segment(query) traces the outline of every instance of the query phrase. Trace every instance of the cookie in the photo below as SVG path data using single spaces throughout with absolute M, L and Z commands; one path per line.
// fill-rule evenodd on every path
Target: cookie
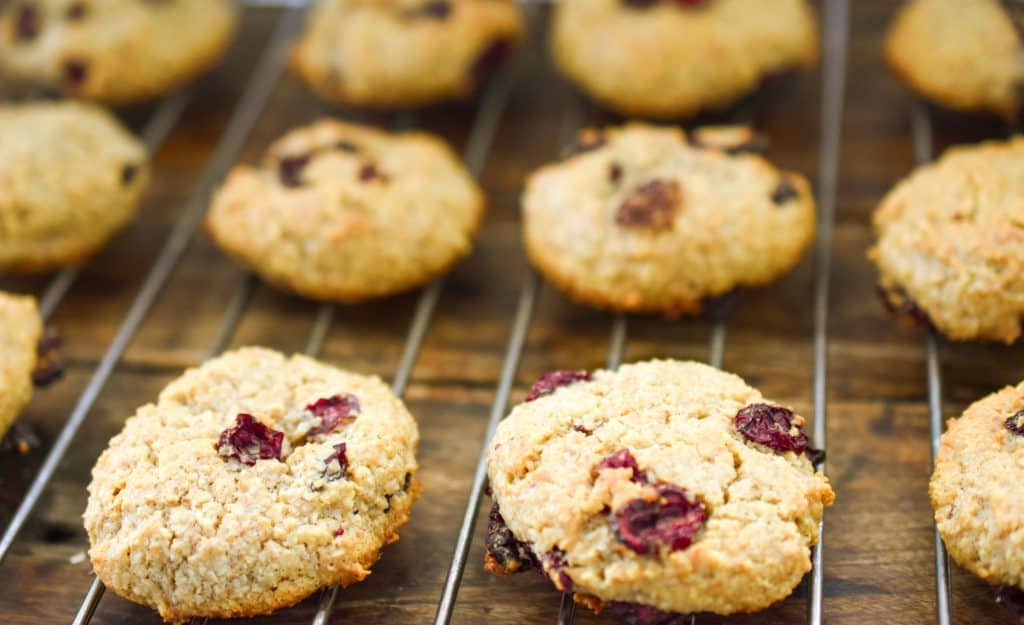
M 570 80 L 603 104 L 626 116 L 665 118 L 688 116 L 705 109 L 725 107 L 756 89 L 764 78 L 782 71 L 814 65 L 818 56 L 818 36 L 815 16 L 804 0 L 562 0 L 555 5 L 552 30 L 552 48 L 556 64 Z
M 157 402 L 140 407 L 95 464 L 84 520 L 91 544 L 89 553 L 96 575 L 116 594 L 157 609 L 167 622 L 194 617 L 223 618 L 266 614 L 299 601 L 320 588 L 363 581 L 385 545 L 397 540 L 417 493 L 415 452 L 418 441 L 417 422 L 380 379 L 346 372 L 302 356 L 287 357 L 264 348 L 242 348 L 187 371 L 162 391 Z
M 574 593 L 576 600 L 598 610 L 609 605 L 616 612 L 731 613 L 756 611 L 788 596 L 811 567 L 810 547 L 815 544 L 823 509 L 835 499 L 828 482 L 810 463 L 803 418 L 767 399 L 736 376 L 699 363 L 655 360 L 592 373 L 565 371 L 546 374 L 500 425 L 488 451 L 488 471 L 494 502 L 488 536 L 487 569 L 500 574 L 538 567 L 561 591 Z
M 0 439 L 32 397 L 32 373 L 36 366 L 37 358 L 37 347 L 42 331 L 42 323 L 33 298 L 0 292 Z
M 467 96 L 504 60 L 522 37 L 524 26 L 518 4 L 512 0 L 325 0 L 311 12 L 305 34 L 293 52 L 292 67 L 323 98 L 343 104 L 373 107 L 407 107 Z
M 967 111 L 988 111 L 1011 117 L 1020 109 L 1020 90 L 1024 81 L 1024 46 L 1010 16 L 998 0 L 912 0 L 901 8 L 890 29 L 886 42 L 886 57 L 890 66 L 901 79 L 920 94 L 949 108 Z
M 1024 382 L 1014 387 L 1007 387 L 974 403 L 958 418 L 949 420 L 948 429 L 942 436 L 930 485 L 930 493 L 937 526 L 951 557 L 961 566 L 993 584 L 1004 584 L 1024 589 L 1024 566 L 1019 555 L 1024 551 L 1024 495 L 1018 485 L 1024 478 Z
M 92 105 L 71 102 L 0 105 L 0 163 L 4 163 L 0 178 L 0 272 L 41 272 L 81 261 L 99 249 L 132 218 L 149 177 L 147 149 L 108 113 Z
M 814 235 L 814 200 L 803 176 L 777 170 L 761 157 L 746 152 L 747 132 L 697 132 L 690 142 L 679 129 L 633 124 L 599 131 L 586 129 L 580 136 L 581 153 L 538 170 L 529 177 L 522 202 L 524 239 L 530 260 L 546 278 L 574 298 L 591 305 L 627 312 L 657 312 L 670 315 L 699 313 L 706 298 L 719 297 L 738 287 L 761 285 L 773 281 L 796 264 Z
M 469 251 L 483 211 L 484 198 L 476 183 L 448 147 L 437 137 L 418 132 L 392 134 L 366 127 L 326 119 L 312 125 L 292 131 L 271 146 L 261 167 L 237 166 L 213 199 L 207 221 L 208 231 L 226 252 L 273 284 L 313 299 L 352 302 L 394 294 L 425 284 L 445 272 Z
M 231 0 L 176 0 L 172 2 L 129 0 L 12 0 L 0 14 L 0 69 L 18 80 L 40 84 L 69 96 L 89 99 L 111 104 L 123 104 L 152 99 L 191 79 L 217 62 L 229 43 L 236 19 L 236 10 Z
M 918 168 L 889 192 L 873 214 L 877 240 L 869 255 L 879 270 L 881 290 L 888 305 L 900 314 L 930 322 L 951 339 L 1013 342 L 1021 335 L 1021 320 L 1024 315 L 1024 213 L 1020 199 L 1024 196 L 1024 137 L 950 149 L 936 162 Z

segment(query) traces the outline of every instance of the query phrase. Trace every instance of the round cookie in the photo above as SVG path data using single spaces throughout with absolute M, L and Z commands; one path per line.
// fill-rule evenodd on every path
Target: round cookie
M 880 286 L 888 304 L 899 313 L 928 321 L 953 340 L 988 340 L 1012 343 L 1021 335 L 1021 320 L 1024 315 L 1024 213 L 1020 199 L 1024 196 L 1024 137 L 1008 141 L 992 142 L 950 149 L 936 162 L 920 167 L 888 193 L 873 215 L 877 241 L 870 254 L 880 273 Z
M 550 281 L 576 299 L 603 308 L 632 312 L 658 312 L 670 315 L 699 313 L 705 298 L 721 296 L 738 287 L 761 285 L 772 281 L 795 265 L 814 235 L 814 202 L 807 182 L 800 175 L 778 171 L 760 156 L 743 152 L 746 144 L 724 145 L 722 138 L 747 136 L 741 132 L 696 132 L 692 142 L 677 128 L 630 124 L 602 131 L 584 130 L 579 141 L 582 153 L 538 170 L 529 177 L 523 199 L 524 242 L 531 261 Z
M 324 0 L 310 15 L 306 33 L 293 53 L 292 66 L 323 98 L 344 104 L 375 107 L 407 107 L 469 95 L 509 53 L 522 37 L 524 28 L 518 4 L 512 0 Z
M 368 127 L 324 120 L 291 132 L 269 147 L 262 169 L 243 165 L 235 168 L 213 200 L 207 219 L 208 231 L 224 250 L 273 284 L 315 299 L 351 302 L 398 293 L 424 284 L 445 272 L 469 251 L 485 205 L 482 193 L 450 149 L 439 138 L 420 132 L 392 134 Z
M 815 543 L 823 509 L 835 499 L 828 482 L 810 463 L 803 418 L 765 399 L 736 376 L 699 363 L 658 360 L 623 366 L 617 371 L 547 373 L 500 425 L 489 449 L 488 471 L 495 504 L 488 535 L 487 569 L 500 574 L 537 566 L 563 591 L 574 592 L 576 600 L 598 610 L 609 604 L 617 611 L 710 612 L 726 614 L 759 610 L 789 595 L 811 567 L 809 549 Z
M 556 3 L 552 31 L 554 59 L 563 73 L 595 99 L 624 115 L 659 118 L 689 116 L 703 109 L 724 107 L 757 88 L 764 77 L 793 68 L 808 67 L 817 61 L 818 39 L 816 20 L 805 0 L 561 0 Z
M 901 8 L 892 25 L 886 41 L 886 57 L 890 66 L 908 85 L 921 94 L 947 107 L 965 111 L 991 111 L 1011 118 L 1020 109 L 1020 89 L 1024 80 L 1024 46 L 1010 16 L 997 0 L 912 0 Z
M 36 366 L 37 356 L 37 347 L 42 331 L 42 323 L 33 298 L 0 292 L 0 439 L 31 398 L 33 388 L 32 373 Z
M 152 99 L 187 81 L 216 63 L 225 51 L 234 27 L 236 10 L 232 0 L 176 0 L 172 2 L 129 0 L 12 0 L 0 14 L 0 69 L 18 79 L 41 84 L 70 96 L 91 99 L 110 104 L 122 104 Z
M 1014 387 L 1007 387 L 974 403 L 959 418 L 949 420 L 947 432 L 943 433 L 929 489 L 937 527 L 952 558 L 961 566 L 993 584 L 1004 584 L 1024 589 L 1024 563 L 1019 555 L 1024 552 L 1024 494 L 1018 486 L 1024 477 L 1024 382 Z
M 146 148 L 108 113 L 92 105 L 72 102 L 36 102 L 0 106 L 0 163 L 4 163 L 0 176 L 0 272 L 42 272 L 83 260 L 98 250 L 132 218 L 148 180 L 148 156 Z
M 198 617 L 224 618 L 265 614 L 298 602 L 320 588 L 338 584 L 344 586 L 364 579 L 385 545 L 397 540 L 417 493 L 415 452 L 418 441 L 417 422 L 380 379 L 346 372 L 299 355 L 289 358 L 264 348 L 242 348 L 187 371 L 163 390 L 156 403 L 140 407 L 95 464 L 84 520 L 91 544 L 89 553 L 96 575 L 112 590 L 125 598 L 156 608 L 167 621 Z

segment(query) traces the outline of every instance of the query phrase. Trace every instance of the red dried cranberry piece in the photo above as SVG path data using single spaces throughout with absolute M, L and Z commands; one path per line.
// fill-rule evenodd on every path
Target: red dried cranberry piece
M 88 65 L 83 61 L 71 59 L 64 62 L 63 69 L 63 75 L 65 84 L 72 88 L 78 88 L 86 81 L 88 74 Z
M 792 183 L 785 179 L 781 179 L 771 194 L 771 199 L 774 204 L 781 206 L 789 202 L 798 198 L 799 194 L 796 188 Z
M 280 181 L 286 187 L 294 188 L 302 185 L 301 175 L 304 169 L 311 160 L 311 155 L 306 154 L 304 155 L 290 156 L 284 157 L 279 161 L 278 168 Z
M 635 458 L 629 449 L 624 448 L 608 456 L 597 465 L 597 471 L 604 469 L 618 469 L 627 468 L 632 470 L 632 474 L 631 481 L 640 484 L 649 484 L 649 477 L 645 471 L 641 471 Z
M 615 513 L 617 520 L 617 539 L 640 555 L 654 552 L 661 547 L 666 547 L 671 551 L 677 551 L 688 547 L 706 519 L 705 506 L 700 501 L 692 500 L 684 489 L 672 484 L 660 483 L 655 486 L 658 496 L 656 502 L 643 499 L 635 499 L 627 503 Z
M 619 163 L 613 162 L 609 165 L 608 171 L 608 175 L 609 181 L 613 184 L 618 184 L 621 180 L 623 173 L 622 167 Z
M 139 170 L 138 166 L 133 164 L 123 165 L 121 172 L 121 182 L 123 186 L 129 186 L 135 179 Z
M 338 529 L 333 532 L 333 537 L 338 537 L 343 536 L 345 532 L 344 528 L 339 527 Z
M 1012 433 L 1019 436 L 1024 436 L 1024 410 L 1022 410 L 1017 412 L 1006 420 L 1004 424 L 1005 428 Z
M 30 4 L 24 4 L 18 8 L 14 22 L 15 40 L 21 42 L 25 42 L 33 40 L 39 34 L 40 28 L 40 16 L 37 6 Z
M 901 289 L 887 289 L 879 285 L 876 290 L 886 309 L 900 320 L 916 325 L 926 325 L 930 323 L 929 317 L 906 292 Z
M 794 413 L 787 408 L 761 403 L 755 403 L 742 408 L 737 414 L 734 421 L 736 429 L 748 440 L 768 447 L 778 452 L 792 451 L 798 454 L 803 454 L 809 442 L 802 426 L 794 424 Z
M 88 13 L 88 8 L 84 2 L 75 2 L 68 6 L 65 16 L 69 21 L 77 21 L 86 17 Z
M 347 458 L 347 444 L 343 442 L 334 446 L 335 451 L 324 459 L 324 468 L 320 477 L 329 482 L 339 480 L 347 474 L 348 459 Z M 339 468 L 335 469 L 332 465 L 336 460 Z
M 505 575 L 527 570 L 538 568 L 538 560 L 528 545 L 518 540 L 507 525 L 500 512 L 499 506 L 495 503 L 490 511 L 488 523 L 487 542 L 488 570 L 493 573 Z
M 382 182 L 388 182 L 388 176 L 381 172 L 374 163 L 364 163 L 361 167 L 358 173 L 358 179 L 362 182 L 369 182 L 378 179 Z
M 609 610 L 618 618 L 621 625 L 689 625 L 691 615 L 678 613 L 664 612 L 650 606 L 636 603 L 616 602 L 612 601 L 608 605 Z
M 280 459 L 280 455 L 284 436 L 283 432 L 274 430 L 256 420 L 252 415 L 241 413 L 236 417 L 236 425 L 223 431 L 216 446 L 220 455 L 224 457 L 232 457 L 246 465 L 255 465 L 258 459 Z
M 589 436 L 593 434 L 593 430 L 581 425 L 574 425 L 572 429 L 574 431 L 584 434 L 585 436 Z
M 360 414 L 361 410 L 360 402 L 356 396 L 347 393 L 343 395 L 335 395 L 329 398 L 322 398 L 312 404 L 306 406 L 306 410 L 321 419 L 321 424 L 309 430 L 310 435 L 324 434 L 334 430 L 338 425 L 350 423 Z
M 486 81 L 507 58 L 510 54 L 512 49 L 511 42 L 500 40 L 493 43 L 482 53 L 477 58 L 472 68 L 472 77 L 474 84 L 479 85 Z
M 552 581 L 558 590 L 562 592 L 572 592 L 573 588 L 573 582 L 568 573 L 564 570 L 567 565 L 565 558 L 565 552 L 558 547 L 542 555 L 541 561 L 542 567 L 544 572 Z
M 637 188 L 626 197 L 616 214 L 616 222 L 620 225 L 632 227 L 637 226 L 651 227 L 656 229 L 670 227 L 682 201 L 682 190 L 678 182 L 674 180 L 653 180 Z
M 564 370 L 559 370 L 544 374 L 532 387 L 526 397 L 524 401 L 529 402 L 550 394 L 560 387 L 567 386 L 579 381 L 588 381 L 592 380 L 592 375 L 586 371 Z
M 63 360 L 60 352 L 63 341 L 58 332 L 52 327 L 47 326 L 44 330 L 44 334 L 37 344 L 37 364 L 31 375 L 33 384 L 40 387 L 49 385 L 62 377 L 65 371 Z

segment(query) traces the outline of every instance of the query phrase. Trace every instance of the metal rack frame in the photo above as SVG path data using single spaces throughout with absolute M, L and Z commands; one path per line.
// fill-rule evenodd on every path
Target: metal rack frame
M 307 0 L 243 0 L 247 6 L 286 6 L 193 192 L 145 278 L 111 342 L 0 539 L 0 566 L 42 495 L 75 436 L 180 261 L 199 227 L 211 194 L 234 163 L 270 97 L 283 70 L 290 39 L 299 30 Z M 813 342 L 814 404 L 813 445 L 824 450 L 827 430 L 828 324 L 832 253 L 832 240 L 839 171 L 839 158 L 845 84 L 849 12 L 848 0 L 824 0 L 824 50 L 820 144 L 817 192 L 818 217 L 812 302 L 814 319 Z M 435 618 L 435 625 L 448 625 L 452 617 L 486 482 L 486 447 L 506 411 L 541 286 L 538 275 L 529 269 L 523 279 L 507 347 L 469 497 Z M 519 60 L 487 85 L 462 156 L 469 171 L 478 177 L 487 159 L 515 81 Z M 397 396 L 404 393 L 444 287 L 442 278 L 421 291 L 391 387 Z M 257 283 L 252 274 L 243 274 L 205 356 L 213 357 L 225 350 L 241 321 Z M 178 92 L 159 103 L 141 133 L 151 153 L 157 150 L 177 124 L 190 99 L 187 92 Z M 813 570 L 808 583 L 807 625 L 823 624 L 823 533 L 812 553 Z M 54 276 L 39 300 L 42 317 L 49 318 L 76 281 L 79 268 L 67 268 Z M 320 304 L 304 351 L 313 357 L 321 351 L 333 321 L 335 304 Z M 628 321 L 622 314 L 612 317 L 606 367 L 615 369 L 622 362 L 627 343 Z M 709 362 L 722 367 L 729 321 L 724 314 L 713 317 L 709 337 Z M 73 621 L 73 625 L 88 625 L 104 594 L 104 585 L 95 577 Z M 327 624 L 338 594 L 336 587 L 322 591 L 313 625 Z M 560 144 L 567 145 L 584 121 L 578 106 L 563 119 Z M 572 625 L 576 606 L 569 594 L 562 595 L 557 624 Z M 395 127 L 413 126 L 412 115 L 397 115 Z M 551 0 L 521 0 L 532 9 Z M 941 383 L 935 383 L 935 398 L 941 397 Z M 933 362 L 938 380 L 937 352 Z

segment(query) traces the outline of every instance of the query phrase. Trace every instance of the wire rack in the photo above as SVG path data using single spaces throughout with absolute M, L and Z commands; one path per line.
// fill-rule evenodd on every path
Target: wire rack
M 81 427 L 196 233 L 211 194 L 234 163 L 273 92 L 284 66 L 290 42 L 299 30 L 306 9 L 304 0 L 246 0 L 245 5 L 282 7 L 282 13 L 190 197 L 146 275 L 121 323 L 0 539 L 0 566 L 30 517 Z M 847 0 L 822 0 L 824 50 L 817 190 L 818 221 L 814 263 L 813 320 L 813 446 L 826 448 L 828 367 L 828 330 L 834 217 L 836 204 L 848 41 L 849 6 Z M 541 287 L 539 277 L 530 269 L 523 276 L 505 354 L 470 491 L 434 620 L 435 625 L 448 625 L 452 618 L 486 484 L 485 453 L 489 442 L 508 405 Z M 488 84 L 477 109 L 463 157 L 468 170 L 477 177 L 486 162 L 519 71 L 518 63 L 513 63 Z M 445 285 L 442 278 L 423 290 L 418 298 L 391 387 L 400 397 L 406 389 Z M 247 273 L 239 280 L 205 356 L 212 357 L 226 349 L 244 315 L 257 281 Z M 189 101 L 189 92 L 181 90 L 156 105 L 141 134 L 153 154 L 172 133 Z M 812 551 L 813 570 L 808 583 L 807 624 L 820 625 L 824 622 L 822 553 L 826 543 L 822 524 L 819 543 Z M 80 269 L 72 266 L 56 274 L 40 296 L 40 311 L 45 320 L 51 317 L 74 284 Z M 932 407 L 933 445 L 941 428 L 941 396 L 937 344 L 933 334 L 928 340 L 929 395 Z M 334 304 L 320 304 L 304 352 L 312 357 L 320 353 L 335 316 Z M 620 314 L 611 320 L 606 366 L 615 369 L 621 362 L 626 348 L 629 320 Z M 708 361 L 719 368 L 724 360 L 729 314 L 712 314 Z M 949 624 L 948 570 L 941 542 L 936 538 L 940 625 Z M 104 585 L 95 577 L 72 622 L 76 625 L 88 624 L 104 595 Z M 585 119 L 581 106 L 564 111 L 559 144 L 568 146 Z M 927 118 L 915 115 L 914 136 L 920 160 L 927 160 L 931 151 Z M 312 624 L 326 625 L 338 596 L 337 587 L 322 592 Z M 557 625 L 570 625 L 575 620 L 575 604 L 569 595 L 562 595 Z M 396 114 L 392 123 L 396 129 L 415 125 L 415 113 Z M 539 0 L 525 0 L 530 20 L 537 19 Z

